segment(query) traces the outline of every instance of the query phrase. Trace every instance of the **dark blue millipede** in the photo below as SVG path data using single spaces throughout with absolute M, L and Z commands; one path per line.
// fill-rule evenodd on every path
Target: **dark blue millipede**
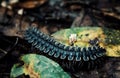
M 33 46 L 38 49 L 39 49 L 41 53 L 42 52 L 46 53 L 50 56 L 57 58 L 59 58 L 64 60 L 73 61 L 71 60 L 78 61 L 86 61 L 95 60 L 100 57 L 104 56 L 106 51 L 105 49 L 100 47 L 99 45 L 95 45 L 87 48 L 76 47 L 72 46 L 67 46 L 61 43 L 56 41 L 56 40 L 40 31 L 36 28 L 35 27 L 31 27 L 29 28 L 28 28 L 25 32 L 24 36 L 27 41 L 33 45 L 31 46 Z

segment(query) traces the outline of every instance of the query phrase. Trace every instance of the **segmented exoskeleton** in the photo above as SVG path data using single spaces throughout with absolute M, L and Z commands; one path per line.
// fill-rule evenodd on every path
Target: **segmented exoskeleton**
M 44 53 L 48 53 L 48 55 L 53 56 L 56 58 L 65 59 L 67 58 L 68 60 L 72 60 L 76 59 L 74 60 L 79 61 L 83 60 L 85 61 L 94 60 L 98 58 L 96 57 L 100 57 L 104 55 L 105 53 L 105 49 L 104 49 L 97 45 L 91 46 L 93 47 L 83 48 L 79 47 L 67 46 L 60 43 L 56 41 L 52 38 L 39 31 L 37 28 L 33 27 L 32 27 L 27 30 L 26 31 L 25 35 L 25 39 L 28 40 L 29 43 L 32 43 L 33 47 L 34 46 L 42 52 L 43 51 Z
M 24 36 L 27 41 L 33 45 L 31 46 L 33 46 L 38 49 L 40 50 L 40 52 L 46 53 L 50 56 L 54 57 L 58 59 L 62 59 L 63 61 L 67 60 L 68 61 L 64 63 L 65 62 L 62 62 L 66 65 L 65 66 L 73 71 L 79 70 L 78 66 L 79 67 L 80 67 L 82 62 L 88 62 L 92 65 L 94 65 L 94 61 L 104 56 L 106 51 L 103 47 L 102 49 L 99 45 L 94 45 L 90 47 L 86 47 L 88 48 L 84 47 L 84 48 L 72 46 L 67 46 L 57 41 L 51 37 L 43 33 L 36 28 L 35 27 L 31 27 L 25 31 L 25 35 Z M 72 62 L 70 65 L 70 67 L 67 62 Z M 71 64 L 74 63 L 76 60 L 76 64 L 75 65 L 74 64 L 73 65 Z M 74 65 L 75 66 L 73 68 L 72 70 L 71 68 L 72 66 Z

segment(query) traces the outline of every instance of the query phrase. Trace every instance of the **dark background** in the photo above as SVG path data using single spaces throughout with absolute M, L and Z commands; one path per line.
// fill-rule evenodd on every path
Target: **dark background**
M 59 30 L 67 28 L 85 26 L 93 26 L 106 27 L 120 30 L 120 1 L 118 0 L 20 0 L 16 3 L 12 3 L 8 0 L 0 0 L 1 1 L 0 3 L 2 3 L 2 1 L 6 1 L 6 7 L 0 6 L 0 78 L 9 78 L 11 68 L 15 63 L 19 62 L 19 57 L 24 54 L 31 53 L 38 53 L 38 51 L 36 50 L 27 43 L 23 38 L 23 34 L 22 32 L 30 26 L 33 25 L 39 28 L 40 30 L 49 35 Z M 76 74 L 72 73 L 72 78 L 120 78 L 120 58 L 114 58 L 107 57 L 107 62 L 104 66 L 99 69 L 97 69 L 89 71 L 80 71 L 80 72 Z M 23 13 L 21 15 L 17 12 L 22 9 Z M 8 6 L 12 7 L 12 9 L 7 8 Z M 22 76 L 22 78 L 27 78 L 24 76 Z

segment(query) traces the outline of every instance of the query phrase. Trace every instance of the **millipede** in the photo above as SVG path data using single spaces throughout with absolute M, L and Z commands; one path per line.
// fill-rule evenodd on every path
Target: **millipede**
M 28 42 L 29 43 L 30 43 L 41 52 L 46 53 L 48 56 L 53 57 L 57 59 L 63 60 L 64 61 L 68 61 L 66 62 L 62 62 L 63 67 L 65 63 L 65 67 L 66 65 L 68 69 L 69 67 L 71 72 L 72 69 L 72 71 L 76 71 L 80 69 L 79 68 L 84 61 L 85 63 L 83 64 L 87 63 L 87 62 L 91 64 L 92 65 L 94 65 L 94 63 L 98 63 L 99 62 L 95 60 L 98 60 L 98 58 L 104 57 L 106 50 L 98 45 L 94 45 L 90 47 L 84 48 L 86 47 L 79 47 L 71 46 L 67 46 L 57 41 L 53 38 L 45 34 L 37 29 L 38 28 L 33 27 L 29 27 L 25 32 L 24 36 L 25 38 Z M 70 68 L 73 67 L 73 69 Z M 70 61 L 70 65 L 69 63 Z M 84 66 L 86 65 L 82 65 Z M 88 65 L 89 67 L 89 64 Z

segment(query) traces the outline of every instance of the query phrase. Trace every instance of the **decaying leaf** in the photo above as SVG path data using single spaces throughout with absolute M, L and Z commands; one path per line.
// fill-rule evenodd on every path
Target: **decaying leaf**
M 84 47 L 86 48 L 92 45 L 94 45 L 99 44 L 101 48 L 102 47 L 105 48 L 107 52 L 106 53 L 107 56 L 116 57 L 120 57 L 120 31 L 118 30 L 111 29 L 98 27 L 77 27 L 75 28 L 68 29 L 62 30 L 57 32 L 52 35 L 54 39 L 55 38 L 58 41 L 66 45 L 70 45 L 71 44 L 70 41 L 71 41 L 69 37 L 72 35 L 70 34 L 74 34 L 78 35 L 76 37 L 76 41 L 74 42 L 74 46 Z
M 41 55 L 33 54 L 29 54 L 22 56 L 21 59 L 24 63 L 24 64 L 23 66 L 19 66 L 19 64 L 16 64 L 12 67 L 11 72 L 11 77 L 14 78 L 19 76 L 23 74 L 25 75 L 29 75 L 30 78 L 70 78 L 70 76 L 65 72 L 63 70 L 59 65 L 59 64 L 56 63 L 50 59 L 49 59 L 46 57 Z
M 22 2 L 18 4 L 20 6 L 24 8 L 28 8 L 28 9 L 37 7 L 47 2 L 47 0 L 29 0 L 31 1 L 27 0 L 29 1 Z

